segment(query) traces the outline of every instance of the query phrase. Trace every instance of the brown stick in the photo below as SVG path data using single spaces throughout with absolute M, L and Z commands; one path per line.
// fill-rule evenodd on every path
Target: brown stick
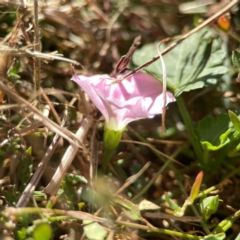
M 38 0 L 34 0 L 33 16 L 34 18 L 34 51 L 40 52 L 40 42 L 39 33 L 38 16 Z M 33 77 L 35 89 L 35 92 L 39 91 L 40 87 L 40 59 L 38 58 L 34 58 L 33 61 Z

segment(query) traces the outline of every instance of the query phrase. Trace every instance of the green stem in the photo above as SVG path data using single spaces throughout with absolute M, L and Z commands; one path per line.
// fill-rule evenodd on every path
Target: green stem
M 106 171 L 108 168 L 109 163 L 111 159 L 111 158 L 113 155 L 115 151 L 114 149 L 113 151 L 108 149 L 104 149 L 104 153 L 103 166 L 103 173 L 106 173 Z
M 154 227 L 151 227 L 143 225 L 130 222 L 120 221 L 118 220 L 114 222 L 118 223 L 116 224 L 128 226 L 134 228 L 144 230 L 150 232 L 160 233 L 172 236 L 174 236 L 186 239 L 202 239 L 202 237 L 192 235 L 179 232 Z
M 177 96 L 177 101 L 180 112 L 183 119 L 188 132 L 190 136 L 192 146 L 193 146 L 195 153 L 200 161 L 201 163 L 202 161 L 203 153 L 202 148 L 200 144 L 199 140 L 194 132 L 194 127 L 193 129 L 192 121 L 187 110 L 184 102 L 181 96 L 179 96 L 178 98 Z
M 103 169 L 103 173 L 105 173 L 108 167 L 109 163 L 109 162 L 115 151 L 117 147 L 118 146 L 122 136 L 122 131 L 119 131 L 111 130 L 106 127 L 105 126 L 104 133 L 104 156 Z

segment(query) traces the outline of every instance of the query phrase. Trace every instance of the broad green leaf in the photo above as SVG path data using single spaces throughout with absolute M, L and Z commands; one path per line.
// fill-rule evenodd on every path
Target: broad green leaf
M 240 132 L 235 130 L 240 130 L 240 122 L 237 115 L 230 111 L 229 110 L 229 117 L 227 115 L 223 114 L 216 117 L 208 116 L 201 120 L 198 124 L 196 130 L 204 150 L 212 151 L 216 151 L 228 145 L 229 151 L 228 156 L 234 156 L 238 153 L 240 146 L 238 146 L 238 141 L 240 137 Z M 228 118 L 231 117 L 231 123 Z
M 232 54 L 232 62 L 234 66 L 235 67 L 237 72 L 240 73 L 240 49 L 237 49 L 233 51 Z
M 226 115 L 221 114 L 223 115 L 218 115 L 217 117 L 207 116 L 200 121 L 199 121 L 197 126 L 196 131 L 203 146 L 204 146 L 209 150 L 217 150 L 222 147 L 226 143 L 228 139 L 228 135 L 233 131 L 228 131 L 229 125 L 229 117 Z M 227 131 L 227 137 L 226 134 L 226 130 Z
M 35 240 L 50 240 L 52 236 L 52 230 L 50 224 L 46 222 L 42 222 L 44 223 L 38 223 L 34 228 L 33 232 L 33 236 Z
M 32 174 L 32 161 L 31 150 L 31 146 L 30 148 L 26 150 L 25 154 L 21 160 L 18 167 L 17 172 L 17 176 L 18 178 L 21 182 L 23 184 L 29 181 L 30 178 Z
M 84 226 L 83 228 L 86 236 L 89 240 L 104 240 L 107 235 L 107 232 L 99 223 L 90 221 L 88 220 L 84 220 L 83 222 Z
M 238 132 L 236 132 L 229 120 L 229 117 L 225 114 L 221 114 L 216 117 L 208 116 L 201 120 L 198 124 L 196 128 L 196 134 L 198 138 L 202 145 L 203 151 L 203 155 L 202 166 L 205 170 L 216 169 L 220 164 L 225 157 L 227 157 L 228 153 L 229 152 L 229 157 L 231 154 L 229 151 L 235 149 L 238 142 Z
M 164 59 L 167 71 L 167 86 L 174 92 L 175 96 L 179 96 L 183 92 L 204 87 L 205 86 L 211 85 L 216 83 L 216 79 L 220 77 L 227 72 L 227 68 L 222 65 L 225 54 L 220 48 L 221 44 L 219 39 L 214 38 L 209 28 L 206 28 L 194 34 L 176 47 L 164 56 Z M 146 62 L 157 55 L 157 49 L 158 41 L 157 43 L 149 44 L 136 51 L 133 57 L 133 64 L 139 66 Z M 162 73 L 160 61 L 157 61 L 143 69 L 157 78 L 157 79 L 162 80 Z M 161 51 L 166 47 L 162 44 Z
M 229 110 L 228 112 L 229 116 L 230 119 L 235 129 L 239 132 L 240 132 L 240 121 L 237 115 L 233 112 Z
M 214 196 L 206 197 L 205 200 L 204 198 L 200 205 L 200 210 L 205 220 L 205 221 L 209 219 L 211 215 L 215 213 L 217 211 L 219 203 L 219 199 L 218 195 Z

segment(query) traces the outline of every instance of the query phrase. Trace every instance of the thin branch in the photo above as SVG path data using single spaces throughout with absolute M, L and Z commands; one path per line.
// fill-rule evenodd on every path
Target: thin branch
M 154 227 L 153 228 L 149 228 L 149 226 L 147 226 L 135 223 L 124 221 L 120 221 L 116 220 L 115 223 L 122 226 L 122 225 L 127 226 L 133 228 L 144 230 L 150 232 L 160 233 L 172 236 L 174 236 L 186 239 L 202 239 L 202 237 L 194 235 L 182 233 L 183 232 L 178 232 L 166 229 Z
M 163 96 L 163 100 L 162 117 L 162 124 L 161 135 L 165 133 L 166 132 L 165 123 L 166 109 L 167 111 L 166 104 L 167 99 L 166 101 L 167 95 L 166 97 L 167 87 L 167 75 L 166 68 L 163 57 L 162 56 L 160 50 L 160 45 L 164 42 L 168 40 L 169 39 L 167 39 L 160 42 L 159 43 L 157 49 L 158 54 L 161 62 L 162 70 L 162 77 L 163 75 L 162 82 L 163 90 L 162 92 Z
M 30 51 L 29 49 L 23 48 L 18 49 L 9 47 L 4 45 L 0 45 L 0 52 L 4 53 L 8 53 L 15 56 L 26 56 L 33 57 L 46 60 L 59 60 L 71 63 L 75 65 L 82 65 L 78 62 L 61 56 L 63 56 L 63 55 L 56 52 L 50 53 L 44 53 L 36 51 Z
M 40 44 L 39 31 L 38 14 L 38 0 L 34 0 L 33 14 L 34 18 L 34 51 L 40 51 Z M 35 89 L 35 92 L 39 90 L 40 88 L 40 67 L 41 67 L 40 63 L 40 59 L 38 58 L 34 58 L 33 65 L 33 77 Z
M 177 46 L 177 45 L 185 40 L 193 34 L 205 27 L 219 17 L 229 10 L 240 1 L 240 0 L 234 0 L 228 4 L 223 8 L 212 16 L 206 20 L 198 26 L 183 36 L 175 42 L 170 45 L 161 52 L 162 57 L 164 55 Z M 148 66 L 159 59 L 159 54 L 158 54 L 150 60 L 123 76 L 112 83 L 113 84 L 117 83 L 139 71 L 144 68 Z
M 59 125 L 61 125 L 61 121 L 56 110 L 55 109 L 52 103 L 46 94 L 43 90 L 42 87 L 40 90 L 44 100 L 47 102 L 47 106 L 49 106 L 49 107 L 52 112 L 52 113 L 56 120 Z

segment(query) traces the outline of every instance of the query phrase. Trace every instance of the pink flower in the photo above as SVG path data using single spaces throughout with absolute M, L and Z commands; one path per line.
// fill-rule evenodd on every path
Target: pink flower
M 138 72 L 119 83 L 110 85 L 113 81 L 109 75 L 100 75 L 86 76 L 74 74 L 71 80 L 75 81 L 88 95 L 91 100 L 101 112 L 105 118 L 107 128 L 116 131 L 122 131 L 127 125 L 129 123 L 136 120 L 146 118 L 152 118 L 156 115 L 162 113 L 163 103 L 162 84 L 151 76 L 144 73 Z M 167 99 L 166 104 L 167 104 L 176 100 L 171 93 L 167 91 Z

